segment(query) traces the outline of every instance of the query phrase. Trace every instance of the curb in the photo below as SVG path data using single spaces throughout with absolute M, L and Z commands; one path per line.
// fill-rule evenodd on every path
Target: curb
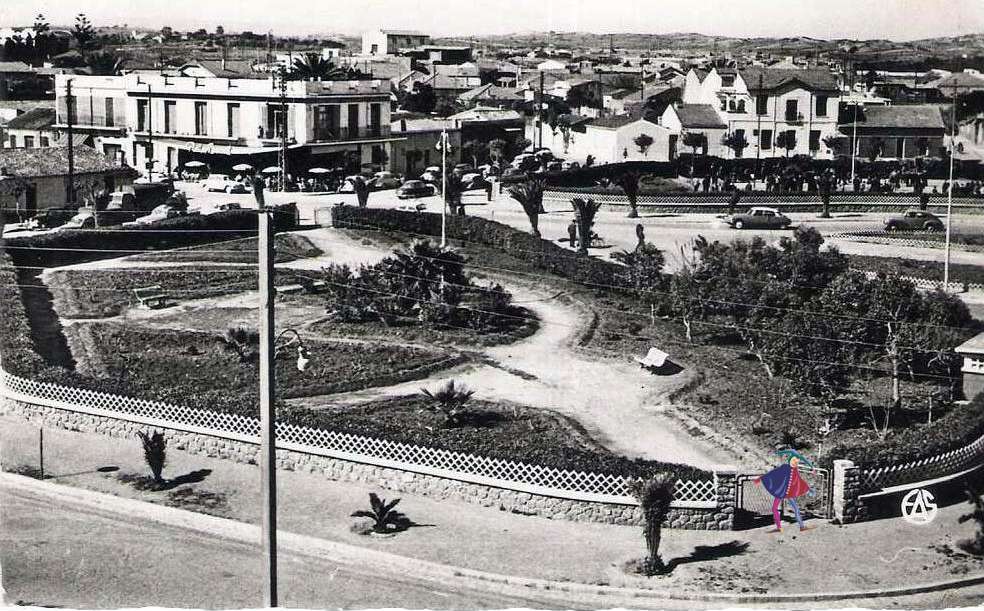
M 348 565 L 369 565 L 387 571 L 397 568 L 404 576 L 408 573 L 419 579 L 434 581 L 446 585 L 457 580 L 463 586 L 487 590 L 489 585 L 503 586 L 511 590 L 502 594 L 528 598 L 533 595 L 568 601 L 571 595 L 579 597 L 577 602 L 598 602 L 603 606 L 612 606 L 612 603 L 669 600 L 740 603 L 776 603 L 844 600 L 902 596 L 940 591 L 984 583 L 984 575 L 914 586 L 863 591 L 804 594 L 761 594 L 691 593 L 665 590 L 595 585 L 511 576 L 457 567 L 288 532 L 278 531 L 278 542 L 282 551 Z M 233 541 L 258 545 L 261 537 L 260 527 L 232 520 L 38 480 L 24 476 L 0 472 L 0 487 L 40 495 L 69 503 L 74 506 L 125 515 L 129 518 L 153 521 L 160 524 L 224 538 Z

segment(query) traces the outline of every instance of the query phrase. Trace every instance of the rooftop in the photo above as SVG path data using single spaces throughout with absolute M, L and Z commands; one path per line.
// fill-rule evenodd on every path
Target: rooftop
M 35 71 L 31 66 L 25 63 L 17 61 L 0 61 L 0 73 L 31 73 Z
M 829 71 L 820 69 L 784 69 L 753 67 L 747 67 L 738 71 L 750 91 L 760 89 L 760 81 L 762 90 L 772 90 L 798 82 L 809 89 L 830 91 L 839 90 L 838 80 L 835 74 Z
M 944 125 L 940 107 L 935 105 L 893 105 L 891 106 L 869 106 L 864 109 L 865 121 L 858 126 L 870 128 L 902 128 L 943 129 Z
M 448 118 L 458 121 L 522 121 L 522 115 L 516 111 L 512 110 L 505 110 L 497 108 L 481 107 L 475 107 L 475 108 L 455 114 Z
M 54 108 L 46 107 L 37 107 L 21 114 L 10 120 L 5 127 L 8 129 L 15 129 L 38 130 L 49 127 L 55 124 L 56 116 L 56 112 Z
M 724 123 L 713 106 L 706 104 L 679 104 L 674 109 L 681 123 L 684 128 L 727 128 L 727 124 Z
M 59 147 L 24 149 L 0 149 L 0 167 L 4 170 L 6 175 L 28 178 L 63 176 L 68 174 L 68 147 Z M 76 144 L 73 148 L 74 154 L 74 170 L 76 174 L 113 173 L 136 175 L 136 171 L 126 166 L 120 166 L 114 160 L 90 147 Z
M 644 119 L 640 114 L 625 114 L 595 119 L 590 125 L 593 127 L 597 127 L 607 129 L 617 129 L 629 124 L 637 122 Z

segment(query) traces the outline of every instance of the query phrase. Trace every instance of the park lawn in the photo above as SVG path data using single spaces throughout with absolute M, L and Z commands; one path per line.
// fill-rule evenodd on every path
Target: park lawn
M 117 393 L 217 411 L 254 415 L 258 398 L 258 366 L 254 363 L 242 363 L 238 356 L 221 346 L 216 333 L 148 328 L 111 323 L 78 323 L 65 328 L 79 370 L 114 386 Z M 460 363 L 460 358 L 446 351 L 377 343 L 360 343 L 314 340 L 305 342 L 311 358 L 309 369 L 302 373 L 296 369 L 296 352 L 290 348 L 277 363 L 278 397 L 285 399 L 346 392 L 422 378 L 434 371 Z
M 201 262 L 224 263 L 241 263 L 258 264 L 258 240 L 254 237 L 231 240 L 159 252 L 142 254 L 128 257 L 126 261 L 147 262 Z M 275 237 L 275 262 L 282 263 L 320 256 L 325 254 L 305 237 L 290 233 L 278 233 Z
M 189 266 L 135 267 L 96 269 L 65 269 L 52 271 L 44 278 L 54 300 L 54 306 L 60 318 L 67 319 L 107 318 L 119 315 L 126 307 L 138 305 L 132 290 L 143 287 L 160 286 L 170 297 L 171 303 L 215 297 L 257 290 L 257 270 L 247 266 Z M 275 273 L 275 284 L 280 285 L 297 284 L 304 275 L 288 269 L 278 269 Z

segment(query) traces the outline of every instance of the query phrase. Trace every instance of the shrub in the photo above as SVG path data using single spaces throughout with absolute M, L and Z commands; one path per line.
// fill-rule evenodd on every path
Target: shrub
M 675 478 L 669 473 L 659 473 L 649 478 L 633 480 L 630 484 L 630 491 L 638 500 L 643 511 L 644 523 L 644 535 L 647 547 L 648 555 L 643 565 L 644 571 L 648 576 L 665 572 L 666 566 L 659 554 L 662 526 L 668 516 L 675 489 Z
M 159 431 L 155 430 L 152 434 L 148 434 L 142 431 L 138 431 L 137 434 L 140 438 L 143 446 L 145 460 L 152 474 L 155 483 L 160 484 L 164 482 L 162 474 L 166 461 L 166 451 L 167 441 L 163 434 Z
M 396 532 L 407 529 L 412 522 L 402 513 L 394 509 L 401 499 L 396 499 L 391 502 L 387 503 L 385 499 L 381 499 L 374 493 L 369 493 L 370 509 L 354 511 L 350 516 L 368 518 L 373 521 L 372 532 L 383 534 Z
M 456 387 L 454 380 L 449 380 L 443 387 L 436 391 L 432 392 L 426 389 L 421 389 L 421 393 L 427 400 L 428 405 L 431 410 L 441 413 L 445 418 L 445 426 L 452 427 L 461 424 L 465 418 L 466 406 L 474 395 L 474 391 L 469 390 L 462 386 Z

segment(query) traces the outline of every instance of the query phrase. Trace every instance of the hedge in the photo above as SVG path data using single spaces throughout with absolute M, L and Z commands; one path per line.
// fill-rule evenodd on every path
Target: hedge
M 462 216 L 447 216 L 446 230 L 448 238 L 476 243 L 504 251 L 548 273 L 583 284 L 608 287 L 615 283 L 625 269 L 614 263 L 576 254 L 549 241 L 538 238 L 501 223 L 476 217 Z M 418 236 L 441 236 L 441 218 L 440 214 L 338 205 L 331 208 L 333 227 L 367 230 L 396 231 Z
M 256 211 L 236 210 L 206 215 L 191 215 L 162 220 L 133 231 L 114 227 L 85 230 L 65 230 L 25 237 L 3 238 L 5 247 L 15 265 L 27 267 L 53 267 L 133 254 L 148 250 L 166 250 L 228 240 L 256 235 L 258 224 Z M 281 231 L 294 228 L 296 217 L 291 213 L 275 214 L 275 227 Z

